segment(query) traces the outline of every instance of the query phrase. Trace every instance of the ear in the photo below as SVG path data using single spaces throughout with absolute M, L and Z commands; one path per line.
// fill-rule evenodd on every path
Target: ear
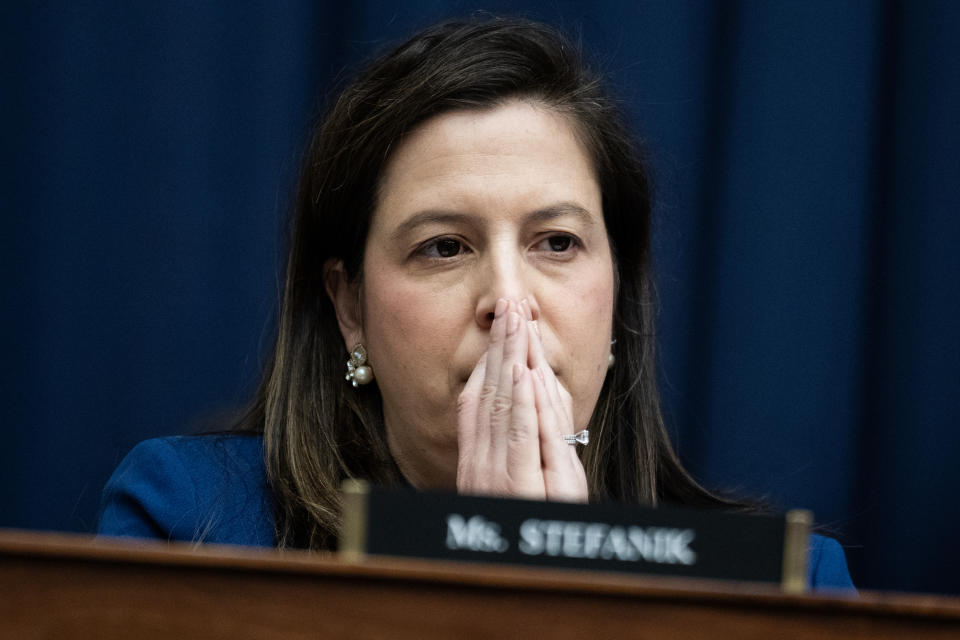
M 323 266 L 323 277 L 325 289 L 334 307 L 340 331 L 344 340 L 346 351 L 352 349 L 354 345 L 363 341 L 361 305 L 360 300 L 360 283 L 350 283 L 342 260 L 330 259 Z

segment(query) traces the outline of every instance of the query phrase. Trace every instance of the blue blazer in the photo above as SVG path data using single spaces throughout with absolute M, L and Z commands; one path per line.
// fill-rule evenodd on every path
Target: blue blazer
M 152 439 L 138 444 L 119 465 L 105 487 L 98 532 L 104 535 L 253 546 L 273 546 L 275 542 L 273 504 L 264 466 L 262 437 L 255 435 L 216 435 L 212 436 L 187 436 Z M 817 589 L 854 589 L 847 567 L 843 550 L 835 540 L 817 535 L 811 535 L 808 566 L 811 587 Z

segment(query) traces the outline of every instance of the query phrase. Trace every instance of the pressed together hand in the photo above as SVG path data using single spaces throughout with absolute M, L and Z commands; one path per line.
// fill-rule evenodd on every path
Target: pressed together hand
M 458 492 L 586 503 L 588 494 L 585 472 L 574 447 L 564 441 L 563 436 L 574 434 L 572 397 L 557 379 L 545 356 L 538 327 L 526 301 L 517 302 L 500 299 L 497 303 L 491 330 L 489 347 L 474 369 L 459 398 L 458 407 L 458 439 L 459 451 L 457 484 Z

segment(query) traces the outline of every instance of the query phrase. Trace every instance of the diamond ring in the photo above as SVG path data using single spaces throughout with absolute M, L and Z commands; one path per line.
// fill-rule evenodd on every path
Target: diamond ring
M 576 445 L 577 443 L 585 445 L 589 443 L 589 430 L 583 430 L 578 433 L 571 435 L 566 435 L 562 436 L 564 441 L 568 444 L 572 445 Z

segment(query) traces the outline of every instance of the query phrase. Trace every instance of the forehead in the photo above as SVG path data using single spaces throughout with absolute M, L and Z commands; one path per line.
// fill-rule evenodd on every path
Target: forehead
M 546 204 L 543 200 L 573 201 L 601 216 L 599 191 L 592 162 L 569 118 L 539 104 L 517 100 L 489 109 L 453 111 L 434 117 L 413 131 L 397 148 L 388 161 L 381 183 L 374 226 L 386 216 L 392 217 L 421 208 L 441 206 L 447 208 L 484 210 L 489 207 L 537 207 Z

